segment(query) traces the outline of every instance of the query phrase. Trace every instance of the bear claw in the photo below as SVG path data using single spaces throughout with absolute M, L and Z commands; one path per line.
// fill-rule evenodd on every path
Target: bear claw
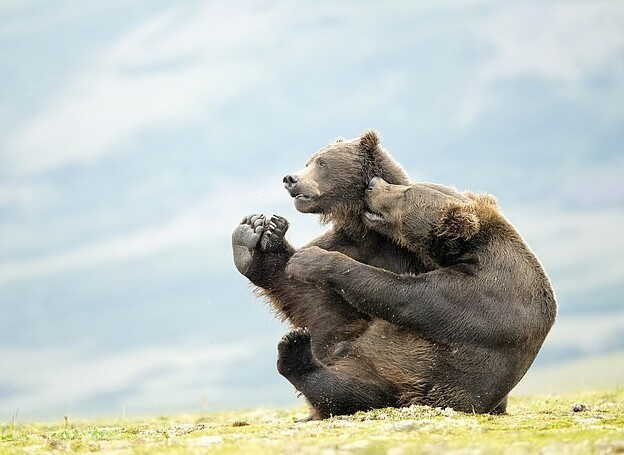
M 264 214 L 252 214 L 244 217 L 232 234 L 232 243 L 233 257 L 236 268 L 245 276 L 250 268 L 256 251 L 267 252 L 273 252 L 278 250 L 282 245 L 284 237 L 289 225 L 287 220 L 281 216 L 273 215 L 268 222 Z
M 287 220 L 281 216 L 273 215 L 267 224 L 260 240 L 260 247 L 261 251 L 274 251 L 278 249 L 282 242 L 288 228 L 289 224 Z

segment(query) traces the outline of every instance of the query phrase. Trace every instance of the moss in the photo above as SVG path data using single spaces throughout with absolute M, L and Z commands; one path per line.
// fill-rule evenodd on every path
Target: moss
M 227 454 L 286 453 L 318 453 L 322 452 L 367 454 L 388 453 L 503 453 L 615 453 L 624 451 L 624 389 L 555 396 L 512 398 L 509 404 L 509 413 L 503 416 L 475 415 L 417 406 L 400 409 L 383 409 L 319 421 L 301 421 L 307 414 L 305 410 L 258 410 L 214 413 L 197 416 L 161 417 L 139 420 L 121 419 L 113 421 L 63 422 L 57 424 L 14 424 L 0 425 L 0 454 L 31 453 L 105 453 L 109 452 L 138 454 L 161 453 L 222 453 Z M 584 404 L 582 409 L 575 405 Z

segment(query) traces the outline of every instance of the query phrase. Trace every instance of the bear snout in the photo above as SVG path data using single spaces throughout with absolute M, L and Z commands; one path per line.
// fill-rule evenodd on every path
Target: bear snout
M 288 174 L 290 175 L 286 175 L 283 179 L 284 187 L 288 190 L 293 190 L 296 185 L 299 179 L 297 175 L 295 174 Z

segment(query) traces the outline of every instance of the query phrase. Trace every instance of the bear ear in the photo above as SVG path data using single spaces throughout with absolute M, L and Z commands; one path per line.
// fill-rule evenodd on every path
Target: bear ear
M 381 140 L 380 135 L 374 130 L 366 130 L 360 138 L 360 145 L 362 149 L 368 152 L 374 152 L 380 144 Z
M 340 143 L 345 141 L 346 140 L 342 137 L 336 137 L 334 142 L 336 143 Z
M 453 240 L 462 239 L 467 240 L 473 237 L 479 231 L 480 225 L 478 218 L 470 204 L 450 205 L 443 213 L 435 230 L 436 236 L 443 237 Z
M 359 139 L 359 147 L 364 159 L 364 181 L 367 186 L 369 182 L 375 176 L 379 177 L 392 184 L 399 184 L 406 185 L 410 184 L 409 178 L 403 169 L 385 150 L 381 144 L 381 135 L 376 131 L 371 129 L 364 132 Z
M 465 194 L 469 199 L 473 200 L 475 204 L 485 207 L 490 207 L 496 209 L 498 208 L 498 202 L 496 198 L 492 195 L 488 194 L 479 194 L 471 192 L 466 192 Z

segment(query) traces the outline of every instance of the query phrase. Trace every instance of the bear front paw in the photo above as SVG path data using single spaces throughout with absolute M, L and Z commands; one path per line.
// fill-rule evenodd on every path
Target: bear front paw
M 297 328 L 285 335 L 278 344 L 278 353 L 277 368 L 279 373 L 287 378 L 299 375 L 309 371 L 314 368 L 315 362 L 311 348 L 311 336 L 308 328 Z
M 322 284 L 331 274 L 333 269 L 335 252 L 330 252 L 316 246 L 301 248 L 291 257 L 286 267 L 286 272 L 287 276 L 291 277 L 303 282 Z
M 263 251 L 270 252 L 278 250 L 282 244 L 284 237 L 289 226 L 288 220 L 278 215 L 273 215 L 267 223 L 265 223 L 264 229 L 260 241 L 260 250 Z

